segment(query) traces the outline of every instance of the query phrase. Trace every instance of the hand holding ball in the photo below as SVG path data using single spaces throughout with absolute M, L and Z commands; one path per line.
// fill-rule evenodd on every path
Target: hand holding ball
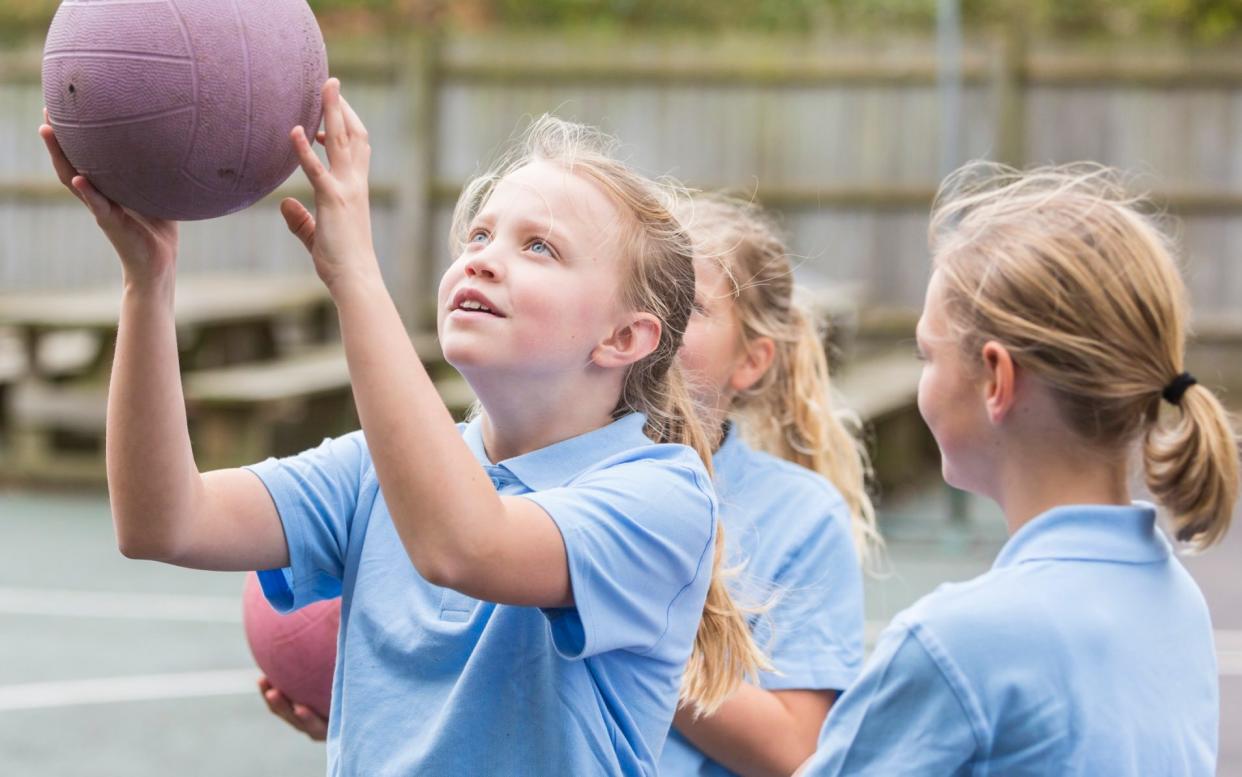
M 212 218 L 241 210 L 270 193 L 299 166 L 288 133 L 298 124 L 313 132 L 321 118 L 320 90 L 328 74 L 322 35 L 306 0 L 264 0 L 258 3 L 229 0 L 167 0 L 139 3 L 77 2 L 63 2 L 51 23 L 44 52 L 43 89 L 51 126 L 70 163 L 107 198 L 149 217 L 183 220 Z
M 278 614 L 266 601 L 256 574 L 247 574 L 243 597 L 243 622 L 249 646 L 257 664 L 273 686 L 294 702 L 306 705 L 325 718 L 329 715 L 340 615 L 340 599 L 317 602 L 287 615 Z

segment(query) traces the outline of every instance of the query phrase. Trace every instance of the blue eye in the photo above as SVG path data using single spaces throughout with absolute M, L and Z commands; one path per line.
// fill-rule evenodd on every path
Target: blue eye
M 487 233 L 483 230 L 476 230 L 468 237 L 468 243 L 475 244 L 485 242 L 488 238 Z
M 536 253 L 550 254 L 551 250 L 547 243 L 542 240 L 535 239 L 530 246 L 530 250 Z

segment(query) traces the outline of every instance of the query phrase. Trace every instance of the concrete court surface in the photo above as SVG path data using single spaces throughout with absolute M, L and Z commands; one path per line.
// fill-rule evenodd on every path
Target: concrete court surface
M 168 775 L 323 775 L 324 750 L 268 714 L 254 687 L 255 671 L 241 632 L 239 602 L 242 574 L 192 571 L 124 559 L 115 548 L 106 497 L 101 493 L 59 494 L 0 491 L 0 775 L 26 777 L 164 777 Z M 882 518 L 890 541 L 890 575 L 868 583 L 868 619 L 873 634 L 894 614 L 942 581 L 966 579 L 987 569 L 1005 534 L 996 508 L 971 500 L 965 521 L 948 522 L 945 490 L 931 485 L 915 495 L 884 505 Z M 1203 585 L 1218 629 L 1222 673 L 1221 774 L 1242 777 L 1242 576 L 1237 572 L 1242 551 L 1242 517 L 1226 545 L 1187 563 Z

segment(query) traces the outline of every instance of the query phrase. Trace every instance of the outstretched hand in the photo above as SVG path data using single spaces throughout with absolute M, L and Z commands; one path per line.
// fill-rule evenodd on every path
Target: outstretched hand
M 378 263 L 373 249 L 369 205 L 368 178 L 371 151 L 367 131 L 355 111 L 341 95 L 339 81 L 333 77 L 324 84 L 322 100 L 325 130 L 315 136 L 325 146 L 328 162 L 326 167 L 315 154 L 305 128 L 298 126 L 290 134 L 301 166 L 313 188 L 315 210 L 313 214 L 296 199 L 288 198 L 281 202 L 281 212 L 290 231 L 301 240 L 310 252 L 320 277 L 331 290 L 343 279 L 378 275 Z
M 310 739 L 321 742 L 326 740 L 328 721 L 312 709 L 302 704 L 293 702 L 280 691 L 272 686 L 267 677 L 259 677 L 258 686 L 261 694 L 270 711 L 295 729 L 307 735 Z
M 58 178 L 89 210 L 119 255 L 127 274 L 160 274 L 174 269 L 178 242 L 178 225 L 176 221 L 145 217 L 119 205 L 102 195 L 90 182 L 73 167 L 60 146 L 49 123 L 47 109 L 43 110 L 44 123 L 37 130 L 46 145 Z

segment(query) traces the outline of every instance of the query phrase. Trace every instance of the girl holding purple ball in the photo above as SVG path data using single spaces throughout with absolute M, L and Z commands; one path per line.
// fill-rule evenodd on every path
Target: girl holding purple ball
M 442 278 L 438 296 L 438 330 L 445 357 L 470 381 L 484 412 L 468 424 L 455 425 L 419 360 L 382 280 L 372 245 L 367 184 L 371 150 L 365 128 L 332 79 L 323 87 L 325 166 L 300 126 L 290 136 L 315 193 L 315 211 L 289 199 L 280 207 L 289 229 L 304 242 L 337 307 L 362 430 L 293 457 L 200 474 L 190 447 L 172 314 L 178 226 L 170 221 L 141 217 L 105 199 L 64 157 L 49 126 L 40 127 L 60 179 L 88 208 L 123 261 L 122 311 L 109 394 L 107 448 L 109 489 L 119 548 L 125 555 L 202 569 L 258 570 L 269 602 L 285 610 L 341 595 L 341 633 L 327 737 L 330 774 L 653 774 L 678 703 L 701 712 L 714 711 L 742 680 L 767 666 L 718 571 L 724 551 L 710 475 L 711 439 L 698 421 L 675 357 L 694 304 L 693 248 L 671 210 L 675 194 L 611 157 L 608 139 L 585 127 L 544 117 L 508 159 L 465 189 L 458 205 L 452 239 L 457 259 Z

